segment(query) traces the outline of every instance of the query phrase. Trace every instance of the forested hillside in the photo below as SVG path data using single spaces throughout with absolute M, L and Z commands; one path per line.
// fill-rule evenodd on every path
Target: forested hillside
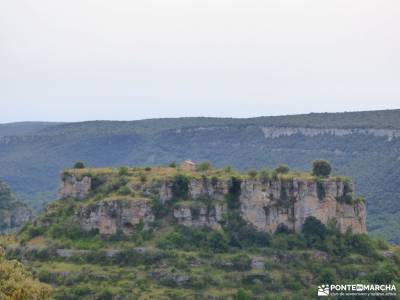
M 367 202 L 368 224 L 369 231 L 375 234 L 382 234 L 391 241 L 400 243 L 400 110 L 385 111 L 303 115 L 253 118 L 249 119 L 211 118 L 158 119 L 127 122 L 99 121 L 62 124 L 48 124 L 37 130 L 16 132 L 10 136 L 2 136 L 0 142 L 0 178 L 10 184 L 12 188 L 38 209 L 43 202 L 55 197 L 60 170 L 80 160 L 93 167 L 109 166 L 166 164 L 188 158 L 197 161 L 209 160 L 216 166 L 229 165 L 241 170 L 267 167 L 272 168 L 281 163 L 286 163 L 292 168 L 305 170 L 309 168 L 310 162 L 316 159 L 326 159 L 331 161 L 335 172 L 353 177 L 358 194 L 365 196 Z

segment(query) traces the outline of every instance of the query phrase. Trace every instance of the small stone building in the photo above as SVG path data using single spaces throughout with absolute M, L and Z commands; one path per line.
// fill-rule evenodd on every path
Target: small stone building
M 183 161 L 182 161 L 179 167 L 181 170 L 186 171 L 194 171 L 196 167 L 196 164 L 190 160 L 185 160 Z

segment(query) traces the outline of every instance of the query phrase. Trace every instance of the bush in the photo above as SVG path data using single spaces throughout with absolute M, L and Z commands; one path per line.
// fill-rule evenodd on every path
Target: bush
M 255 170 L 250 170 L 248 173 L 248 174 L 251 178 L 255 178 L 258 174 L 259 173 Z
M 236 293 L 233 298 L 236 300 L 250 300 L 251 298 L 251 297 L 250 293 L 242 288 L 240 288 Z
M 287 174 L 290 170 L 290 169 L 287 165 L 283 164 L 279 165 L 276 169 L 275 167 L 275 171 L 279 174 Z
M 207 245 L 209 248 L 215 252 L 223 252 L 227 250 L 228 248 L 228 244 L 225 235 L 217 231 L 212 231 L 207 237 Z
M 236 209 L 240 207 L 239 199 L 241 192 L 241 182 L 240 178 L 232 177 L 228 185 L 228 193 L 227 197 L 228 207 L 230 209 Z
M 316 182 L 317 191 L 317 195 L 319 200 L 323 200 L 326 196 L 326 193 L 324 183 L 323 181 L 318 179 Z
M 309 245 L 313 245 L 324 240 L 324 239 L 327 234 L 327 229 L 325 225 L 319 220 L 313 216 L 309 216 L 305 221 L 303 225 L 302 231 Z
M 158 246 L 163 249 L 172 249 L 176 248 L 181 247 L 184 245 L 184 240 L 182 236 L 177 232 L 173 232 L 169 234 L 162 239 L 160 241 Z
M 176 168 L 177 167 L 176 162 L 171 162 L 169 165 L 170 168 Z
M 276 234 L 289 234 L 293 233 L 293 230 L 290 230 L 287 225 L 286 225 L 282 223 L 278 225 L 276 230 L 275 233 Z
M 318 282 L 322 284 L 332 284 L 336 282 L 336 274 L 334 270 L 330 268 L 322 268 L 319 273 L 319 275 Z
M 118 171 L 118 173 L 121 177 L 122 176 L 128 175 L 129 171 L 128 167 L 120 167 Z
M 147 178 L 145 174 L 141 173 L 140 172 L 139 177 L 141 183 L 145 183 L 147 180 Z
M 226 215 L 226 219 L 224 220 L 223 225 L 224 230 L 228 236 L 230 246 L 235 247 L 241 248 L 252 247 L 258 246 L 263 247 L 270 245 L 271 238 L 269 234 L 265 232 L 259 231 L 252 225 L 248 224 L 237 212 L 231 212 Z
M 192 228 L 178 225 L 174 231 L 164 237 L 159 241 L 158 246 L 163 249 L 180 249 L 186 251 L 192 251 L 197 249 L 208 250 L 215 252 L 225 252 L 228 248 L 228 242 L 226 237 L 223 232 L 218 231 L 205 228 L 201 229 L 197 228 Z
M 184 200 L 188 198 L 189 186 L 189 178 L 186 176 L 182 174 L 178 174 L 173 178 L 172 187 L 172 193 L 175 200 Z
M 95 191 L 100 187 L 106 182 L 106 179 L 104 177 L 97 175 L 92 175 L 90 176 L 91 180 L 91 188 L 94 192 Z
M 231 259 L 231 260 L 236 271 L 237 270 L 242 271 L 246 271 L 251 269 L 251 258 L 246 254 L 239 254 L 235 256 Z
M 51 287 L 38 281 L 33 278 L 31 273 L 26 270 L 22 264 L 16 261 L 10 261 L 5 258 L 2 249 L 0 249 L 0 299 L 28 299 L 35 300 L 50 299 Z
M 104 192 L 105 193 L 109 193 L 117 191 L 123 186 L 127 184 L 128 182 L 128 180 L 124 177 L 116 177 L 111 180 L 107 181 L 106 184 L 101 187 L 100 191 Z
M 227 166 L 222 169 L 223 171 L 223 172 L 227 173 L 231 173 L 232 171 L 232 167 L 231 166 Z
M 81 161 L 79 161 L 74 164 L 74 169 L 83 169 L 85 168 L 85 164 Z
M 330 175 L 331 171 L 331 166 L 329 162 L 325 160 L 315 160 L 313 163 L 313 170 L 312 174 L 315 176 L 322 177 L 327 177 Z
M 212 186 L 215 187 L 217 186 L 219 181 L 218 177 L 214 176 L 212 176 L 211 181 Z
M 358 197 L 353 201 L 358 204 L 365 203 L 365 198 L 360 196 L 361 197 Z
M 206 171 L 211 169 L 211 165 L 210 162 L 206 161 L 199 163 L 196 167 L 196 171 Z
M 118 194 L 121 195 L 130 195 L 132 192 L 132 190 L 126 185 L 123 186 L 118 189 Z
M 28 227 L 28 235 L 29 239 L 31 239 L 38 236 L 43 235 L 45 231 L 45 227 L 37 227 L 32 225 Z
M 113 299 L 113 295 L 111 291 L 108 289 L 104 289 L 97 295 L 96 299 L 101 300 L 111 300 Z
M 265 184 L 266 183 L 271 179 L 271 175 L 269 171 L 267 170 L 269 169 L 262 169 L 260 172 L 260 177 L 261 181 Z
M 350 194 L 346 194 L 343 198 L 343 202 L 349 205 L 355 204 L 354 203 L 353 196 Z
M 359 253 L 368 256 L 375 256 L 376 254 L 376 250 L 374 246 L 373 242 L 367 235 L 363 234 L 357 234 L 353 235 L 347 235 L 347 237 L 346 242 L 349 247 Z

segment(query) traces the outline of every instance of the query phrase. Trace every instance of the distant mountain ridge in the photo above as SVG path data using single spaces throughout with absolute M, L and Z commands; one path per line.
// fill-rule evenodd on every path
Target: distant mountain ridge
M 46 128 L 50 126 L 59 125 L 63 123 L 49 122 L 17 122 L 15 123 L 10 123 L 0 124 L 0 137 L 10 136 L 29 135 L 34 134 L 42 129 Z
M 316 113 L 300 115 L 248 118 L 246 119 L 197 117 L 193 118 L 156 119 L 133 121 L 94 121 L 74 123 L 48 123 L 32 124 L 32 129 L 26 123 L 23 130 L 10 130 L 13 124 L 0 124 L 0 178 L 11 185 L 13 189 L 37 207 L 44 201 L 55 197 L 60 170 L 70 166 L 78 159 L 93 167 L 133 165 L 158 165 L 189 158 L 195 161 L 210 160 L 215 166 L 230 165 L 240 170 L 275 166 L 280 163 L 286 163 L 293 169 L 307 170 L 312 160 L 320 158 L 331 160 L 335 172 L 352 176 L 358 189 L 357 193 L 365 196 L 367 201 L 368 228 L 371 233 L 383 234 L 391 241 L 400 243 L 400 110 L 334 113 Z

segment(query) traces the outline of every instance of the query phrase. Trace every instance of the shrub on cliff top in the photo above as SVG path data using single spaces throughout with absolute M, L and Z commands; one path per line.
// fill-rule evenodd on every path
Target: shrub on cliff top
M 123 176 L 128 175 L 129 171 L 128 167 L 122 166 L 124 167 L 120 167 L 118 170 L 118 174 L 121 176 Z
M 206 171 L 211 169 L 211 163 L 207 161 L 206 161 L 199 163 L 196 167 L 196 171 Z
M 85 168 L 85 164 L 81 161 L 79 161 L 74 164 L 74 169 L 83 169 Z
M 290 170 L 291 169 L 287 166 L 288 165 L 282 164 L 278 166 L 275 170 L 277 173 L 282 174 L 287 174 Z
M 259 175 L 261 180 L 264 184 L 268 182 L 271 178 L 271 175 L 268 169 L 265 168 L 261 170 Z
M 257 170 L 250 170 L 248 173 L 248 174 L 251 178 L 255 178 L 258 174 Z
M 325 160 L 316 160 L 314 161 L 313 162 L 313 170 L 312 174 L 315 176 L 327 177 L 330 175 L 331 171 L 331 166 L 329 162 Z

